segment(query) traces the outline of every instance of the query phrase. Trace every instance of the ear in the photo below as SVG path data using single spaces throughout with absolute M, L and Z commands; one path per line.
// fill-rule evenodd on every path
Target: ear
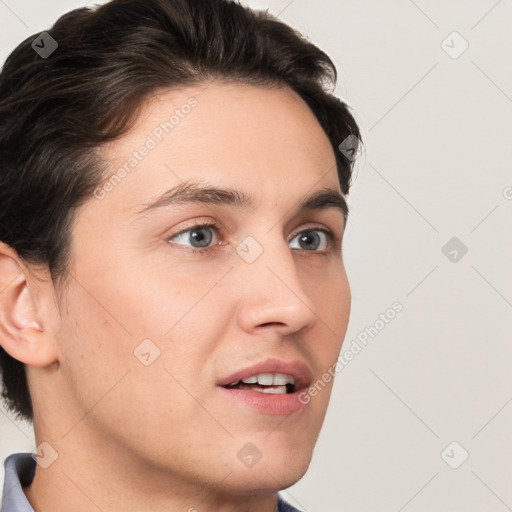
M 48 297 L 49 292 L 54 290 L 51 280 L 39 280 L 35 278 L 33 273 L 12 248 L 0 241 L 0 345 L 10 356 L 23 363 L 31 366 L 46 367 L 58 361 L 55 340 L 49 327 L 51 323 L 49 318 L 45 318 L 50 297 Z

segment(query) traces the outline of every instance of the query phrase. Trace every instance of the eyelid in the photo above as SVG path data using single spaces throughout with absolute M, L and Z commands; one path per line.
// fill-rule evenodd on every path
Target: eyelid
M 291 236 L 292 239 L 296 237 L 299 234 L 305 231 L 312 230 L 318 230 L 323 231 L 329 234 L 330 232 L 334 236 L 335 236 L 334 232 L 330 229 L 322 225 L 317 224 L 312 226 L 306 224 L 306 227 L 302 226 L 301 227 L 301 228 L 296 231 L 295 230 Z
M 206 220 L 204 221 L 200 221 L 193 224 L 180 230 L 180 231 L 168 237 L 170 239 L 178 236 L 186 232 L 191 230 L 210 227 L 215 228 L 215 230 L 219 231 L 219 226 L 218 226 L 216 221 L 210 220 L 212 221 Z

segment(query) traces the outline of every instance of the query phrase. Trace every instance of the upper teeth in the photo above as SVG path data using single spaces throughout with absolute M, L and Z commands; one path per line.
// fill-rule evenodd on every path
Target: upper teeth
M 253 384 L 257 383 L 261 385 L 279 385 L 294 384 L 295 382 L 294 378 L 288 375 L 276 373 L 276 374 L 266 373 L 252 376 L 245 378 L 240 381 L 233 382 L 232 384 L 236 384 L 239 382 L 243 382 L 249 384 Z

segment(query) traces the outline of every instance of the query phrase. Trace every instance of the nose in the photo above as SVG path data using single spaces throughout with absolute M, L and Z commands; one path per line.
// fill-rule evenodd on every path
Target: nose
M 248 250 L 245 254 L 253 252 L 252 258 L 245 258 L 243 251 L 239 252 L 242 256 L 237 266 L 241 299 L 236 313 L 239 326 L 247 332 L 254 333 L 258 330 L 270 328 L 277 330 L 283 336 L 297 332 L 309 330 L 318 319 L 316 308 L 301 284 L 292 250 L 275 229 L 275 235 L 266 235 L 264 244 L 258 243 L 251 237 L 247 238 Z M 252 262 L 255 254 L 259 254 Z

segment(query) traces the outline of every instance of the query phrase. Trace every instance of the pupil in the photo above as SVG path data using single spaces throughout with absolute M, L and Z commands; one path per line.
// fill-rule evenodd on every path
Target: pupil
M 201 243 L 205 238 L 201 233 L 202 232 L 204 233 L 209 228 L 200 228 L 202 229 L 198 229 L 191 231 L 191 236 L 193 240 L 198 241 Z M 200 246 L 201 247 L 208 246 L 211 241 L 211 237 L 212 239 L 211 232 L 209 237 L 210 238 L 206 237 L 207 240 L 205 244 Z
M 318 243 L 315 245 L 314 249 L 317 249 L 318 247 L 319 240 L 318 234 L 316 234 L 313 232 L 306 232 L 308 233 L 304 235 L 300 238 L 301 242 L 305 241 L 308 239 L 312 238 L 311 234 L 313 233 L 314 234 L 316 238 Z

